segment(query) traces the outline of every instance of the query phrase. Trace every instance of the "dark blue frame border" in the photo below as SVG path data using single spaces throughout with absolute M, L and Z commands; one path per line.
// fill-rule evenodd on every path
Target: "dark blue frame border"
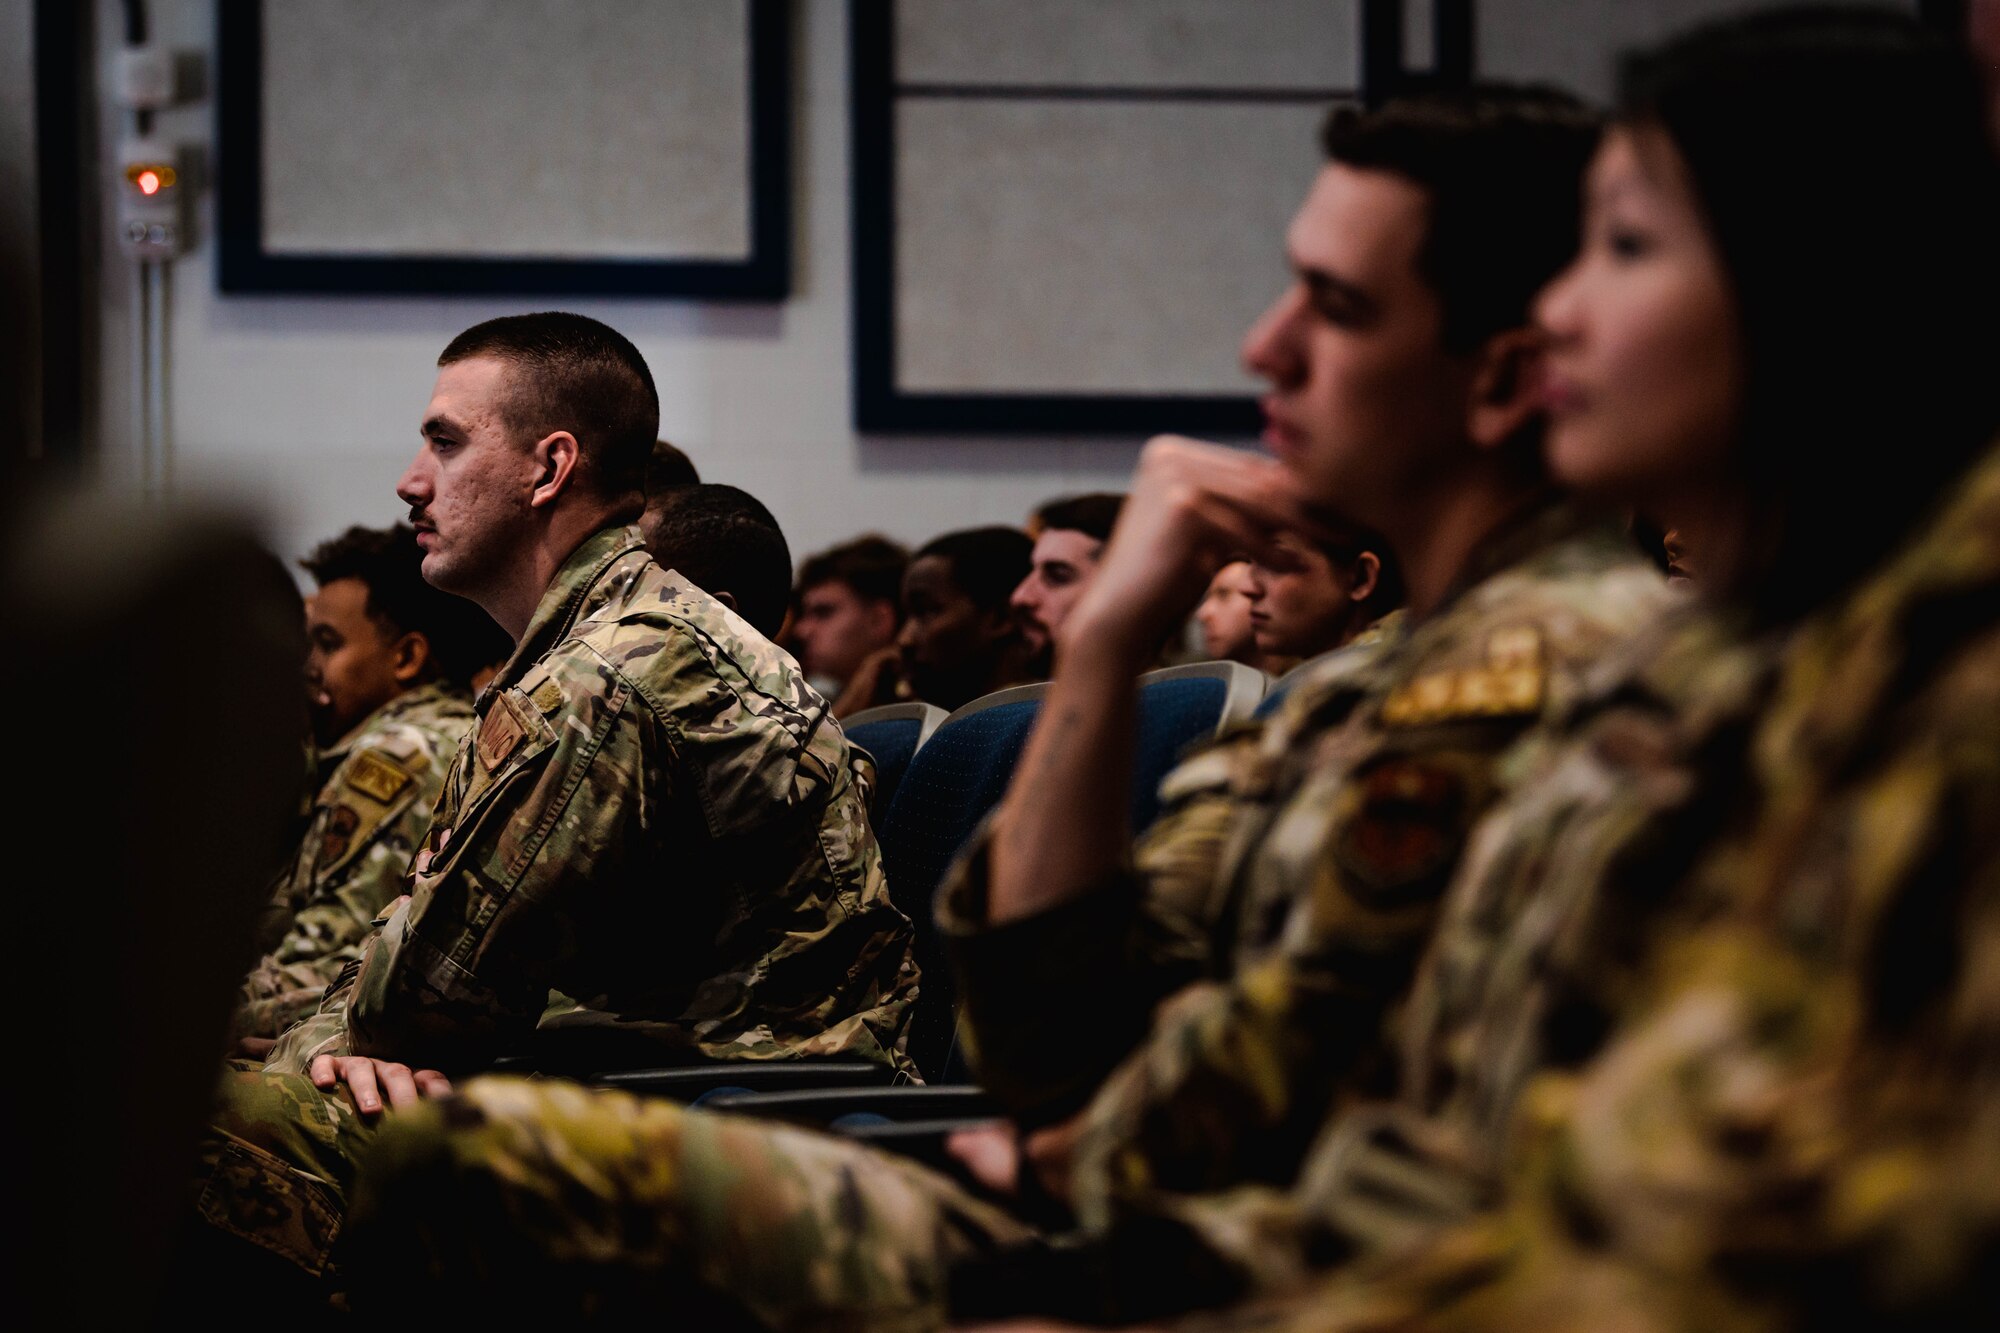
M 261 0 L 221 0 L 218 9 L 217 141 L 219 288 L 228 293 L 451 294 L 553 294 L 775 301 L 788 295 L 791 277 L 791 6 L 788 0 L 749 0 L 751 253 L 747 260 L 534 260 L 272 255 L 262 242 Z
M 855 424 L 862 431 L 1000 434 L 1146 433 L 1169 430 L 1223 436 L 1254 436 L 1260 425 L 1255 399 L 1249 396 L 911 393 L 895 383 L 894 175 L 893 107 L 899 89 L 894 65 L 893 0 L 849 0 Z M 1362 97 L 1369 102 L 1411 86 L 1420 78 L 1468 77 L 1471 60 L 1470 0 L 1417 0 L 1436 4 L 1437 72 L 1431 76 L 1410 76 L 1402 68 L 1402 0 L 1362 0 Z

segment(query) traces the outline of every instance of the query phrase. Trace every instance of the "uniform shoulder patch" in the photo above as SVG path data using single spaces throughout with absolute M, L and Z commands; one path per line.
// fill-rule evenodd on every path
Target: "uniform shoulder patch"
M 1473 718 L 1512 716 L 1536 713 L 1542 708 L 1547 684 L 1547 661 L 1541 631 L 1533 625 L 1516 625 L 1494 630 L 1486 639 L 1484 664 L 1453 670 L 1442 670 L 1419 675 L 1391 693 L 1383 704 L 1382 721 L 1388 727 L 1421 726 Z
M 476 751 L 479 761 L 488 773 L 497 771 L 525 738 L 527 732 L 504 695 L 496 698 L 479 732 L 476 743 Z
M 361 750 L 351 757 L 347 764 L 345 782 L 353 790 L 384 805 L 392 803 L 413 780 L 411 774 L 384 754 L 373 750 Z

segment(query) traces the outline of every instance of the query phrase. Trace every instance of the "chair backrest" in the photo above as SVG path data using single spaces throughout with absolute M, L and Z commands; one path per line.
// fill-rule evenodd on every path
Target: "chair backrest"
M 953 858 L 1005 791 L 1040 707 L 1046 685 L 1030 685 L 985 695 L 950 714 L 916 751 L 877 829 L 892 898 L 915 924 L 917 961 L 923 972 L 918 1010 L 911 1024 L 910 1053 L 921 1071 L 933 1079 L 945 1073 L 955 1025 L 955 989 L 934 921 L 932 901 L 938 885 Z
M 1137 742 L 1131 798 L 1131 826 L 1136 834 L 1149 826 L 1160 812 L 1159 786 L 1170 770 L 1194 743 L 1217 735 L 1226 725 L 1251 717 L 1264 696 L 1269 679 L 1257 669 L 1231 661 L 1211 661 L 1155 670 L 1139 677 Z
M 846 737 L 854 744 L 867 751 L 876 763 L 877 781 L 871 804 L 871 816 L 879 822 L 887 812 L 896 791 L 916 752 L 946 718 L 946 711 L 931 704 L 913 702 L 886 705 L 857 712 L 841 725 Z
M 1277 711 L 1290 690 L 1295 686 L 1305 671 L 1316 659 L 1308 659 L 1288 670 L 1269 684 L 1266 694 L 1254 710 L 1254 716 L 1259 719 L 1267 718 Z

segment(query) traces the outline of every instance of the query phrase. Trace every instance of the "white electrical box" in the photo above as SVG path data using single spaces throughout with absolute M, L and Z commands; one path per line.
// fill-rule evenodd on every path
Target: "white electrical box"
M 178 257 L 188 249 L 187 173 L 183 155 L 177 148 L 147 141 L 128 142 L 112 185 L 116 202 L 115 225 L 121 248 L 131 258 L 143 260 L 166 260 Z
M 161 110 L 175 105 L 179 96 L 178 55 L 172 49 L 150 46 L 123 48 L 118 52 L 115 69 L 115 85 L 118 104 L 128 109 Z

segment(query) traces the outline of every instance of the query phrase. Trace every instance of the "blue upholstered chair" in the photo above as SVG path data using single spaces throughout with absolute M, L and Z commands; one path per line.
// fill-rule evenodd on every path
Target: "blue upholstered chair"
M 1140 676 L 1137 743 L 1131 804 L 1131 826 L 1135 833 L 1149 827 L 1160 811 L 1158 787 L 1180 757 L 1194 744 L 1217 734 L 1227 725 L 1251 717 L 1265 694 L 1268 678 L 1254 668 L 1235 662 L 1213 661 L 1161 669 Z
M 849 741 L 867 751 L 876 763 L 877 781 L 870 812 L 878 820 L 885 815 L 916 752 L 946 718 L 946 711 L 933 705 L 917 702 L 885 705 L 856 713 L 841 725 Z
M 921 998 L 911 1027 L 910 1054 L 928 1078 L 944 1077 L 955 1024 L 955 990 L 933 921 L 932 898 L 954 856 L 1006 790 L 1047 688 L 1039 684 L 1000 691 L 974 700 L 949 715 L 918 748 L 885 812 L 875 821 L 892 898 L 916 924 L 917 960 L 923 971 Z

